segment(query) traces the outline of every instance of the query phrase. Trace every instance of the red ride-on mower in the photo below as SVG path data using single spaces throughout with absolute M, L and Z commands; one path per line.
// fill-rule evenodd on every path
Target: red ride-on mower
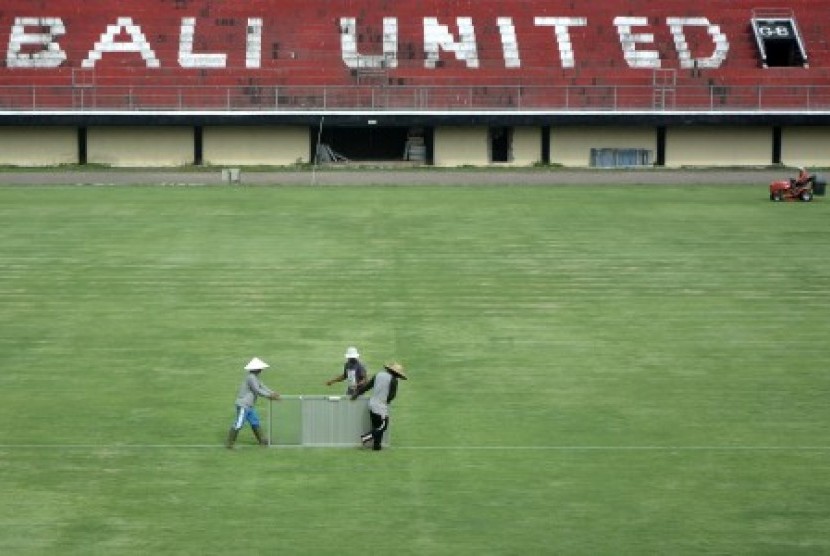
M 771 201 L 796 201 L 811 202 L 815 195 L 824 196 L 826 188 L 826 183 L 823 179 L 813 176 L 807 183 L 797 184 L 795 179 L 773 181 L 769 187 L 769 197 Z

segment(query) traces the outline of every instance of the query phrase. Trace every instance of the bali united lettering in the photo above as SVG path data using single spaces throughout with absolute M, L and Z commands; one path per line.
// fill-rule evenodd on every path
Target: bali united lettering
M 106 56 L 138 56 L 147 68 L 174 67 L 202 69 L 222 69 L 228 66 L 228 52 L 194 52 L 194 45 L 199 23 L 197 17 L 181 17 L 177 61 L 161 61 L 140 23 L 129 17 L 118 17 L 102 31 L 97 41 L 89 45 L 88 54 L 80 63 L 80 67 L 91 69 Z M 16 17 L 12 23 L 6 58 L 6 68 L 59 68 L 67 62 L 67 54 L 60 44 L 70 32 L 61 17 Z M 680 68 L 718 68 L 724 63 L 729 52 L 729 41 L 719 25 L 704 17 L 666 17 L 663 22 L 672 37 Z M 423 67 L 429 69 L 439 68 L 443 56 L 451 56 L 469 69 L 481 68 L 480 45 L 477 36 L 476 22 L 470 17 L 458 17 L 452 22 L 441 21 L 436 17 L 424 17 L 422 22 L 423 32 Z M 344 65 L 349 69 L 378 68 L 396 69 L 399 65 L 399 34 L 398 17 L 382 17 L 383 36 L 381 52 L 361 52 L 357 17 L 343 17 L 339 19 L 341 59 Z M 654 28 L 646 17 L 624 16 L 613 18 L 622 57 L 629 68 L 660 69 L 664 62 L 655 43 Z M 561 68 L 572 68 L 577 65 L 579 54 L 573 46 L 572 30 L 589 26 L 588 17 L 544 17 L 533 18 L 534 28 L 549 28 L 551 57 L 557 57 Z M 499 17 L 495 20 L 505 70 L 522 68 L 522 43 L 513 17 Z M 245 68 L 256 69 L 262 67 L 263 17 L 249 17 L 244 32 Z M 692 28 L 705 31 L 711 42 L 711 50 L 704 56 L 693 57 L 687 41 L 687 31 Z

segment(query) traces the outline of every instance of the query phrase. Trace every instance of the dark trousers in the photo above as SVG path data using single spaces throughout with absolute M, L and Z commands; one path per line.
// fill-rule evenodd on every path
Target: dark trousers
M 362 443 L 365 443 L 372 439 L 373 442 L 373 450 L 381 450 L 383 435 L 389 425 L 389 417 L 385 418 L 370 411 L 369 413 L 372 430 L 361 436 Z

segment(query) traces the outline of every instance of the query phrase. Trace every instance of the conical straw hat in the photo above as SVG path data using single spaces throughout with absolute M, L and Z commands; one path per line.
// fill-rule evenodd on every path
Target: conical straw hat
M 396 362 L 391 362 L 393 363 L 388 363 L 384 365 L 385 369 L 397 375 L 402 379 L 407 380 L 408 378 L 405 372 L 404 368 L 401 364 Z
M 257 357 L 255 357 L 245 366 L 245 370 L 249 371 L 258 370 L 263 370 L 269 368 L 269 365 Z

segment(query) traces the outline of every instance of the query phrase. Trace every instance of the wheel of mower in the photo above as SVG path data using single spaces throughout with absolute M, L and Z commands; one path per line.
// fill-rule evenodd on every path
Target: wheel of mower
M 770 194 L 770 200 L 775 202 L 779 202 L 783 200 L 783 197 L 781 192 L 780 191 L 776 191 Z
M 806 191 L 802 191 L 800 195 L 800 199 L 805 202 L 809 202 L 813 200 L 813 193 L 808 190 L 804 190 Z

